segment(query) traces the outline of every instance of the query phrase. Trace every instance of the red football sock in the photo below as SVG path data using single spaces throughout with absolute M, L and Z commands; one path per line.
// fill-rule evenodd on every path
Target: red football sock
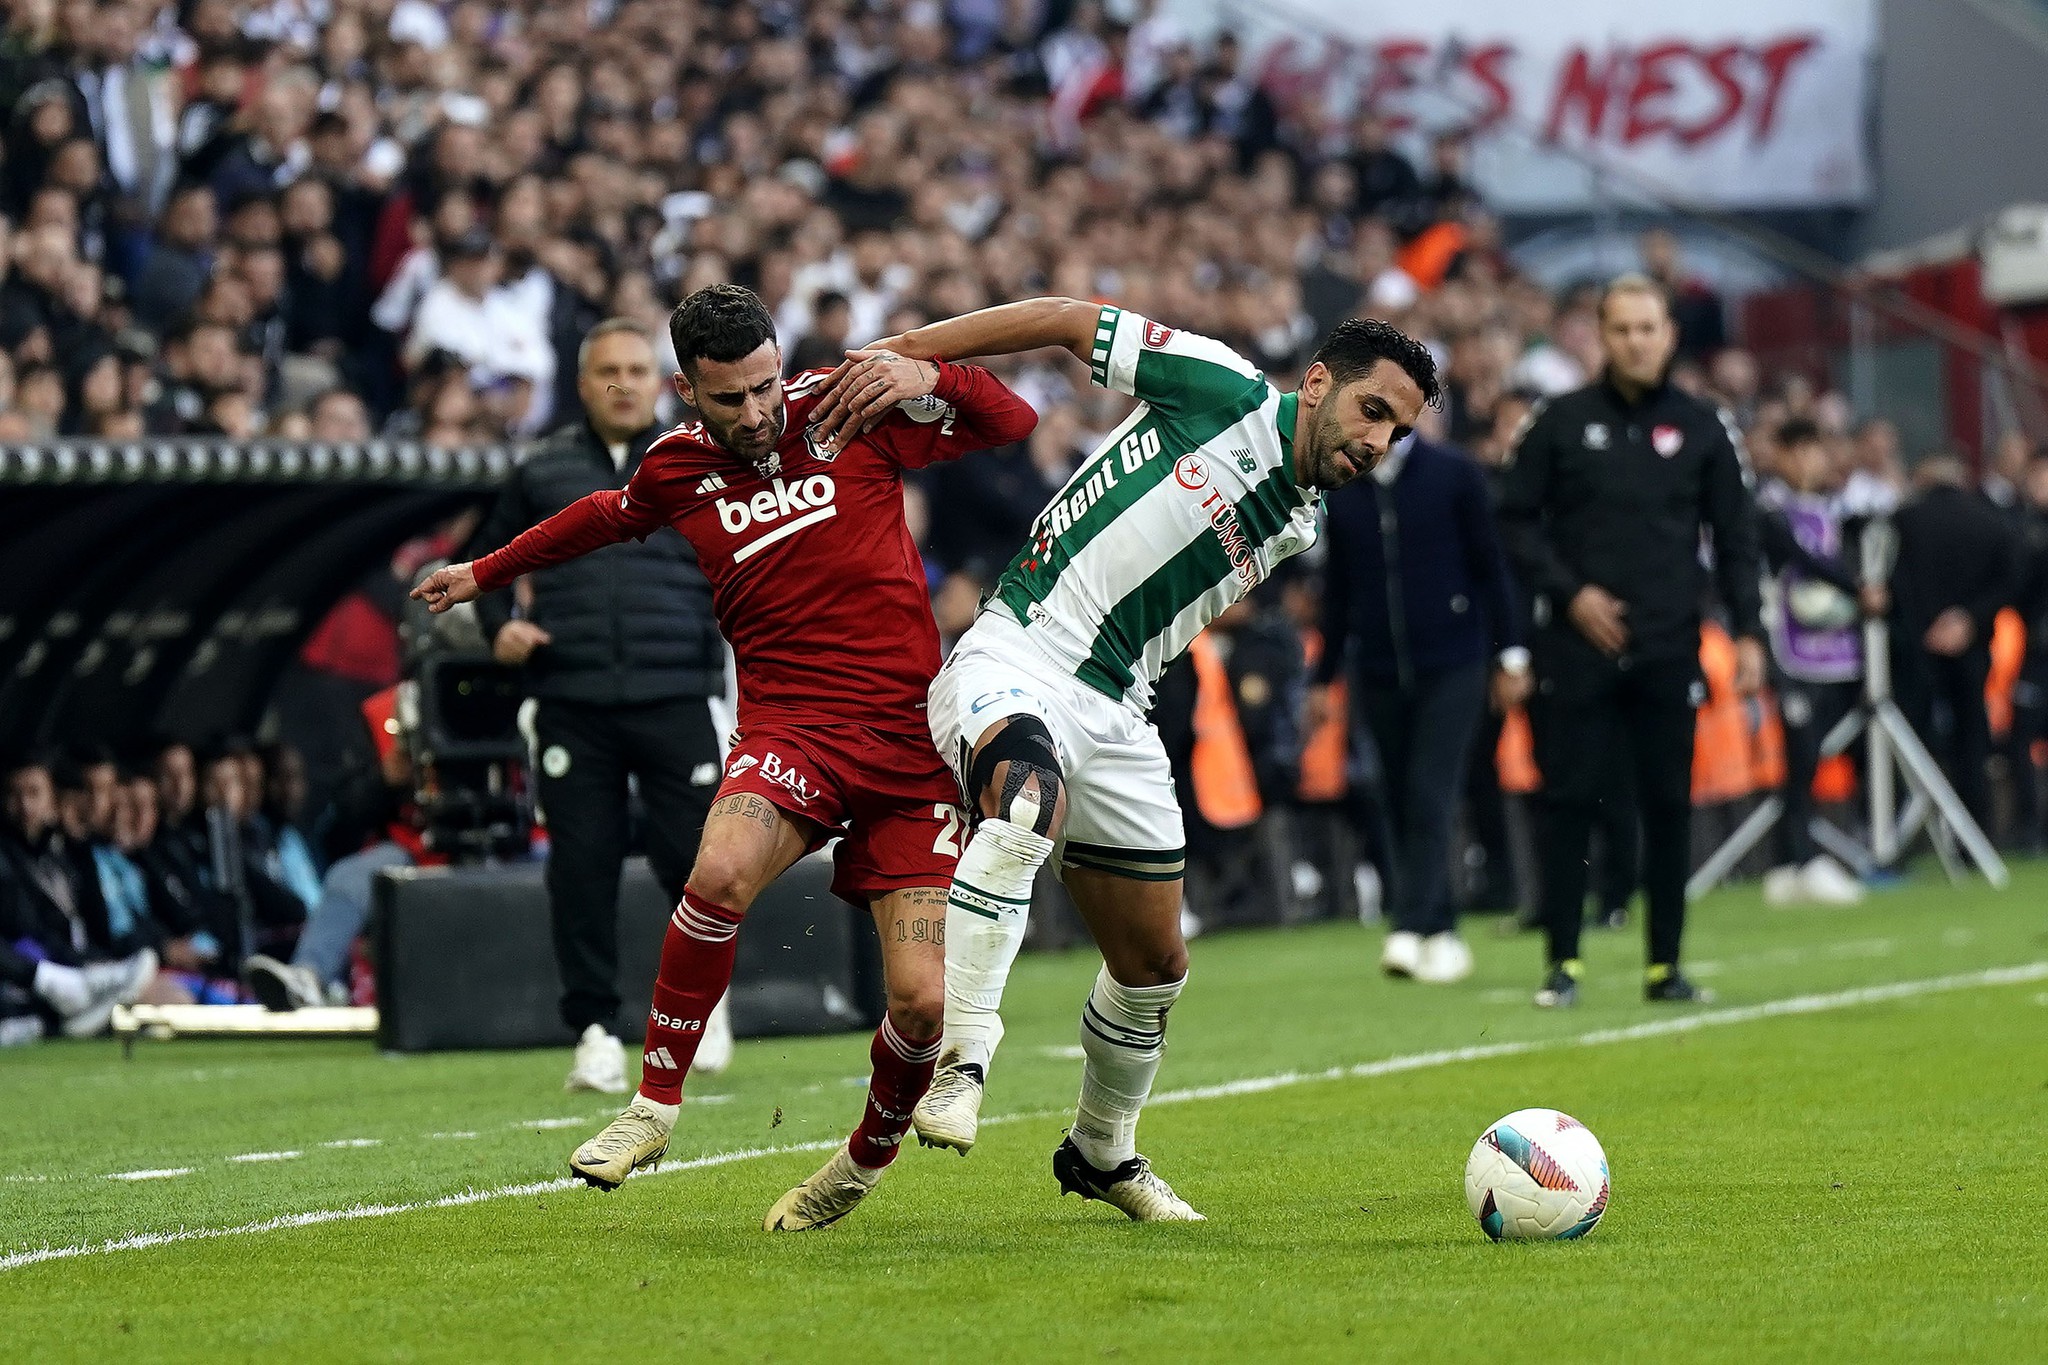
M 640 1095 L 665 1104 L 680 1104 L 682 1083 L 702 1039 L 704 1022 L 731 983 L 736 955 L 736 935 L 743 913 L 709 902 L 687 887 L 665 936 L 645 1039 Z
M 940 1036 L 920 1040 L 907 1038 L 887 1015 L 871 1043 L 872 1076 L 863 1116 L 848 1145 L 854 1162 L 870 1170 L 885 1167 L 894 1159 L 911 1120 L 911 1112 L 930 1084 L 940 1049 Z

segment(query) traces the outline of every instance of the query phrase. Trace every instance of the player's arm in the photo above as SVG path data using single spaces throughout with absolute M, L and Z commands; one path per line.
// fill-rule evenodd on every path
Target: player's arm
M 1034 409 L 987 370 L 977 366 L 938 362 L 903 362 L 929 365 L 935 372 L 929 394 L 939 402 L 884 412 L 868 439 L 899 466 L 912 469 L 1024 440 L 1035 428 L 1038 418 Z
M 1087 364 L 1092 356 L 1101 309 L 1098 305 L 1070 298 L 1042 297 L 980 310 L 883 339 L 868 347 L 852 352 L 821 387 L 815 424 L 821 438 L 829 442 L 871 427 L 897 403 L 934 390 L 916 387 L 932 374 L 925 367 L 944 358 L 1007 355 L 1055 347 L 1065 349 Z M 924 364 L 906 366 L 899 358 Z
M 598 548 L 630 539 L 643 539 L 664 524 L 650 480 L 642 487 L 649 462 L 645 462 L 626 490 L 597 490 L 519 535 L 508 544 L 476 560 L 443 567 L 417 585 L 410 596 L 424 601 L 437 614 L 456 604 L 508 586 L 520 576 L 564 563 Z

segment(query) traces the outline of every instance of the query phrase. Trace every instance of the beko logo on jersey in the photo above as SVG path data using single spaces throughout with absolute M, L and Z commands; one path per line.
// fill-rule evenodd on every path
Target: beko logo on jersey
M 730 534 L 739 535 L 756 526 L 774 526 L 766 534 L 735 551 L 735 563 L 805 527 L 836 516 L 835 484 L 831 476 L 816 474 L 803 479 L 786 482 L 779 476 L 772 480 L 769 487 L 754 493 L 751 498 L 735 500 L 719 499 L 715 504 L 722 527 Z

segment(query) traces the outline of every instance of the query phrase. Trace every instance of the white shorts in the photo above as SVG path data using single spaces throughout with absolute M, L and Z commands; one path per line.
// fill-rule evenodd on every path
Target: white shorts
M 1170 881 L 1181 878 L 1185 860 L 1185 833 L 1169 761 L 1158 733 L 1142 714 L 1080 682 L 1034 647 L 1016 624 L 994 611 L 984 614 L 958 644 L 930 687 L 928 716 L 935 745 L 960 782 L 970 810 L 977 806 L 968 787 L 969 760 L 982 735 L 999 720 L 1014 714 L 1035 714 L 1047 727 L 1057 748 L 1067 797 L 1067 816 L 1056 850 L 1055 867 L 1076 866 L 1141 880 Z

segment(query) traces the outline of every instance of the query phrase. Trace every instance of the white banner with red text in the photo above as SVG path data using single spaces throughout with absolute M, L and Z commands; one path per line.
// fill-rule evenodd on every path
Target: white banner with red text
M 1773 208 L 1855 204 L 1872 195 L 1868 110 L 1877 40 L 1875 0 L 1714 0 L 1706 5 L 1657 0 L 1278 0 L 1185 0 L 1168 6 L 1198 23 L 1205 8 L 1241 36 L 1270 93 L 1284 105 L 1314 100 L 1333 116 L 1368 103 L 1410 137 L 1456 126 L 1475 130 L 1472 176 L 1488 202 L 1508 212 L 1570 212 L 1590 208 L 1608 195 L 1720 208 Z

